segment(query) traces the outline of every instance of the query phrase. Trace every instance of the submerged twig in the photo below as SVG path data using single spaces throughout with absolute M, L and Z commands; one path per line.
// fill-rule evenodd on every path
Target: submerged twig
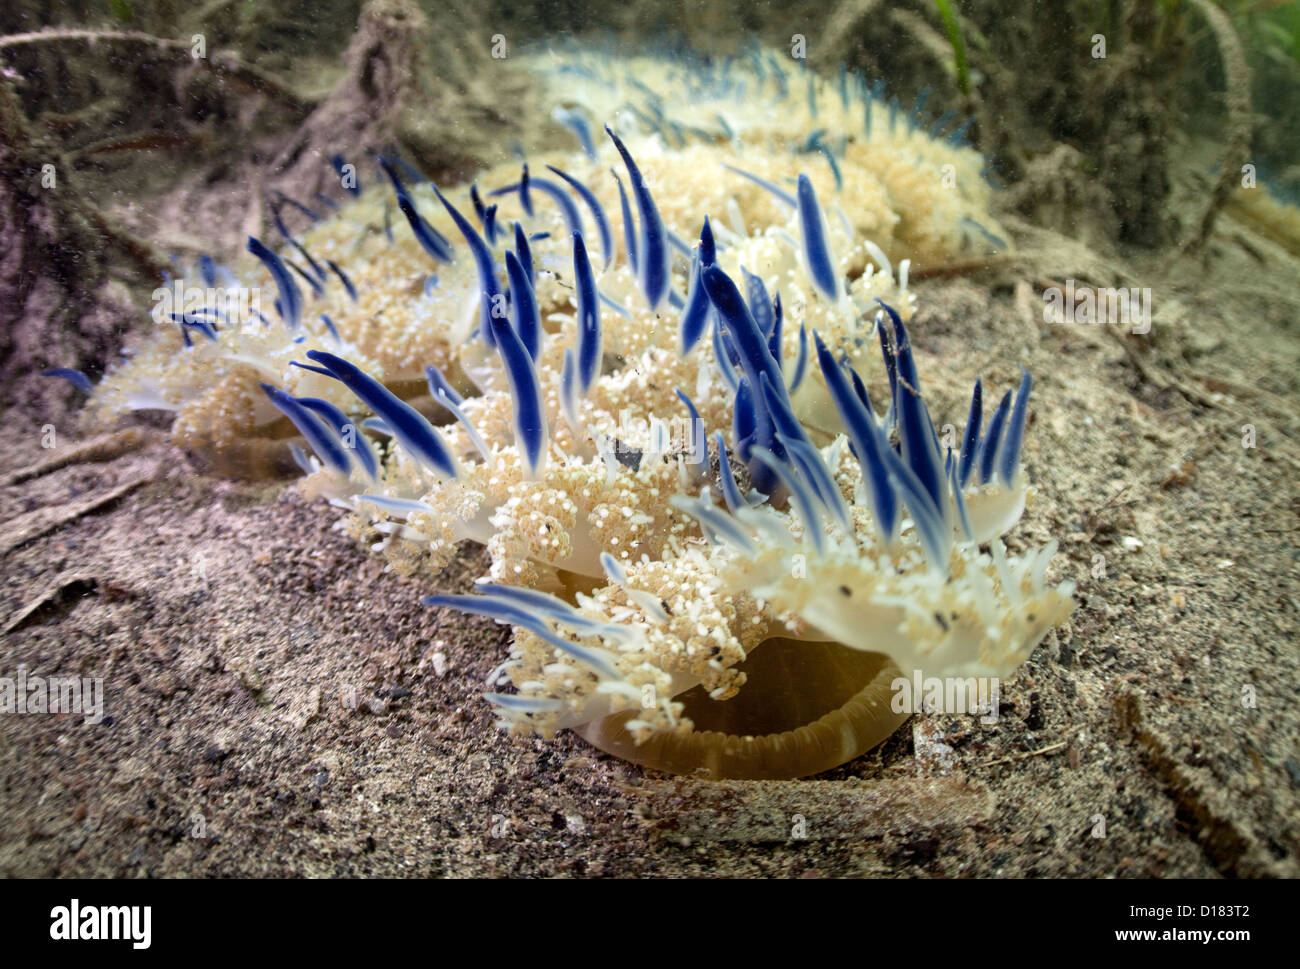
M 857 25 L 873 12 L 881 0 L 841 0 L 827 20 L 823 32 L 823 42 L 828 52 L 837 57 L 844 59 L 849 50 Z
M 14 471 L 0 479 L 0 487 L 8 487 L 36 477 L 42 476 L 72 464 L 106 461 L 139 448 L 145 439 L 144 432 L 138 428 L 126 428 L 121 430 L 93 438 L 59 450 L 56 454 L 36 463 Z
M 156 252 L 148 242 L 131 234 L 98 208 L 94 203 L 76 191 L 51 193 L 51 203 L 60 212 L 59 224 L 74 232 L 77 226 L 89 226 L 111 245 L 105 246 L 105 251 L 113 250 L 122 253 L 150 280 L 162 279 L 169 266 L 167 260 Z M 0 82 L 0 141 L 9 146 L 23 146 L 32 154 L 36 153 L 36 143 L 26 118 L 10 85 Z M 71 165 L 58 159 L 56 153 L 57 168 L 62 171 L 70 170 Z M 42 144 L 42 150 L 52 150 L 50 146 Z
M 1240 40 L 1227 14 L 1218 6 L 1208 0 L 1190 0 L 1210 24 L 1216 39 L 1224 67 L 1228 116 L 1227 135 L 1218 178 L 1211 192 L 1210 200 L 1200 219 L 1196 232 L 1178 249 L 1181 255 L 1193 254 L 1201 249 L 1210 235 L 1218 215 L 1240 179 L 1241 167 L 1249 156 L 1251 132 L 1251 75 Z
M 1067 741 L 1062 741 L 1038 749 L 992 760 L 980 765 L 985 768 L 1006 763 L 1010 763 L 1056 752 L 1067 746 Z
M 183 54 L 218 74 L 225 74 L 275 98 L 297 112 L 307 112 L 317 103 L 317 99 L 303 95 L 293 89 L 288 83 L 245 62 L 232 51 L 218 51 L 204 57 L 191 57 L 191 42 L 160 37 L 138 31 L 109 31 L 86 29 L 48 29 L 40 31 L 0 36 L 0 50 L 41 43 L 71 42 L 128 44 L 152 47 L 175 54 Z
M 98 583 L 94 575 L 87 573 L 70 573 L 56 579 L 53 585 L 46 588 L 34 599 L 12 616 L 0 632 L 7 635 L 50 612 L 73 597 L 86 595 L 96 590 Z
M 110 490 L 93 495 L 79 502 L 55 507 L 48 507 L 23 515 L 4 524 L 4 538 L 0 540 L 0 555 L 4 555 L 41 536 L 117 500 L 137 488 L 153 480 L 156 472 L 156 468 Z
M 947 263 L 926 267 L 913 267 L 909 274 L 910 279 L 917 280 L 958 277 L 1007 268 L 1016 265 L 1020 260 L 1017 253 L 1004 253 L 985 258 Z

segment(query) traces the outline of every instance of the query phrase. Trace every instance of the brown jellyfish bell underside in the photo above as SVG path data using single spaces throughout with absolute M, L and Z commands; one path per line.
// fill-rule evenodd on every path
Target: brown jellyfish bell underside
M 888 738 L 910 715 L 893 711 L 891 683 L 903 673 L 885 655 L 855 650 L 837 643 L 771 638 L 760 643 L 738 667 L 749 677 L 737 695 L 727 700 L 713 700 L 698 686 L 674 698 L 684 704 L 683 716 L 693 721 L 694 730 L 687 734 L 660 730 L 639 745 L 623 725 L 639 711 L 626 711 L 574 728 L 579 735 L 602 751 L 643 766 L 672 773 L 722 779 L 792 779 L 823 772 L 854 759 Z
M 301 435 L 287 418 L 278 415 L 273 421 L 243 428 L 241 434 L 224 436 L 218 442 L 205 433 L 187 437 L 173 430 L 173 441 L 185 450 L 197 468 L 206 473 L 233 480 L 256 482 L 289 480 L 301 470 L 286 445 L 291 441 L 301 441 Z M 413 407 L 434 425 L 440 427 L 453 424 L 456 418 L 430 396 L 425 380 L 387 383 L 386 389 Z

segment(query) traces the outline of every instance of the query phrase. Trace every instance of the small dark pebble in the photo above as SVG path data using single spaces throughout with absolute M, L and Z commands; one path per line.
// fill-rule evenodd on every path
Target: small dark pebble
M 1290 778 L 1293 787 L 1300 787 L 1300 763 L 1294 758 L 1288 758 L 1285 762 L 1285 766 Z
M 1046 721 L 1040 700 L 1040 695 L 1036 692 L 1030 694 L 1030 709 L 1028 714 L 1025 719 L 1025 723 L 1028 729 L 1036 731 L 1043 729 L 1046 724 Z

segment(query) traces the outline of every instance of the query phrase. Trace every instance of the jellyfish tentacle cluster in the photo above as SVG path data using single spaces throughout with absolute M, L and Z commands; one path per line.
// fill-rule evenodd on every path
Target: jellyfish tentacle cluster
M 434 577 L 466 539 L 486 546 L 492 564 L 473 595 L 431 595 L 423 601 L 513 626 L 513 645 L 485 691 L 504 728 L 545 735 L 570 727 L 619 754 L 677 771 L 699 766 L 719 776 L 795 776 L 851 759 L 898 725 L 877 689 L 888 670 L 952 676 L 1009 676 L 1072 607 L 1070 586 L 1045 579 L 1055 544 L 1014 557 L 1001 543 L 1032 495 L 1021 459 L 1031 385 L 1028 373 L 984 422 L 982 382 L 976 382 L 961 447 L 944 449 L 924 399 L 908 328 L 917 321 L 906 252 L 947 259 L 998 236 L 977 192 L 935 190 L 946 169 L 979 172 L 974 151 L 883 114 L 879 91 L 843 78 L 838 91 L 807 74 L 807 99 L 793 96 L 794 73 L 759 49 L 731 64 L 642 58 L 635 71 L 582 50 L 531 62 L 580 150 L 486 172 L 467 190 L 441 190 L 389 158 L 378 159 L 381 182 L 312 227 L 279 249 L 250 238 L 248 279 L 270 279 L 277 324 L 257 307 L 180 306 L 161 333 L 95 389 L 93 405 L 103 417 L 152 406 L 176 410 L 179 441 L 223 454 L 278 448 L 303 469 L 302 490 L 341 509 L 352 532 L 404 574 Z M 695 730 L 708 707 L 745 708 L 738 696 L 776 690 L 758 727 Z M 233 272 L 201 259 L 198 273 L 207 290 Z M 801 109 L 783 114 L 752 107 L 755 94 Z M 867 390 L 873 370 L 886 404 L 877 408 Z M 663 98 L 644 77 L 688 95 Z M 393 230 L 394 207 L 411 231 Z

